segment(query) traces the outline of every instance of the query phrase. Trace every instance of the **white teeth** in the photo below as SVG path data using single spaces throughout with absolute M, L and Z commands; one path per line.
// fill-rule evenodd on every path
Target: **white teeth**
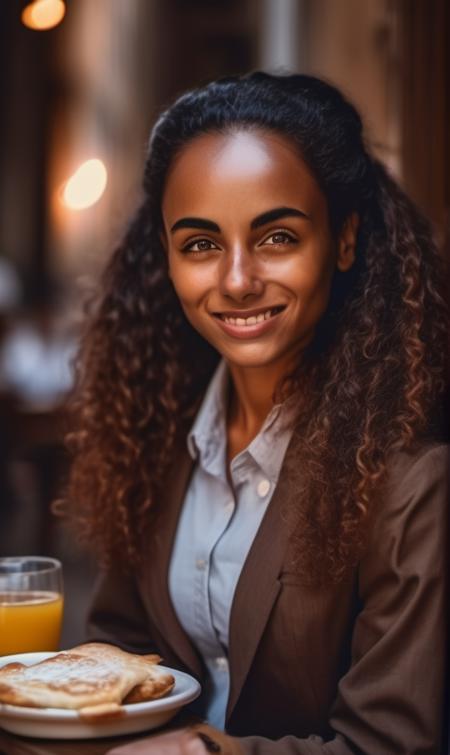
M 276 312 L 270 309 L 265 312 L 259 314 L 256 316 L 251 316 L 247 318 L 243 318 L 241 317 L 235 318 L 228 316 L 223 316 L 223 319 L 226 323 L 239 326 L 251 326 L 269 319 Z

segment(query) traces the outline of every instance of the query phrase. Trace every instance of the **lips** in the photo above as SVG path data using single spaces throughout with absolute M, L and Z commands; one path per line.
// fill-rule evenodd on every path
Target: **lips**
M 270 319 L 281 312 L 285 308 L 282 304 L 277 306 L 262 308 L 251 310 L 235 310 L 217 313 L 213 315 L 227 324 L 242 327 L 250 327 L 261 323 Z
M 277 306 L 261 308 L 257 310 L 234 310 L 223 312 L 215 312 L 214 316 L 222 330 L 229 336 L 239 339 L 250 339 L 259 337 L 271 330 L 275 326 L 279 314 L 286 308 L 283 304 Z

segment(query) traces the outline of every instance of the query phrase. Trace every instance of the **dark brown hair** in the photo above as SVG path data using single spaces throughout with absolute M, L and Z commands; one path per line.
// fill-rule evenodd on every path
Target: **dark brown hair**
M 359 214 L 357 262 L 349 273 L 335 273 L 330 302 L 315 339 L 286 383 L 299 400 L 295 427 L 301 463 L 295 519 L 299 570 L 309 579 L 339 580 L 357 559 L 364 545 L 364 525 L 385 472 L 387 455 L 394 449 L 407 449 L 439 433 L 437 415 L 445 386 L 448 318 L 443 292 L 443 267 L 427 221 L 364 144 L 360 116 L 337 89 L 318 79 L 303 75 L 281 76 L 258 73 L 222 80 L 181 96 L 159 119 L 152 133 L 144 177 L 144 200 L 122 243 L 115 251 L 103 277 L 98 299 L 83 335 L 78 359 L 77 382 L 73 405 L 75 425 L 69 439 L 74 458 L 66 496 L 82 532 L 106 561 L 122 553 L 130 564 L 137 562 L 179 441 L 183 441 L 219 357 L 186 321 L 168 276 L 166 258 L 159 239 L 161 198 L 167 172 L 177 152 L 199 134 L 241 128 L 275 131 L 292 140 L 311 169 L 327 199 L 331 228 L 336 236 L 349 214 L 355 211 Z

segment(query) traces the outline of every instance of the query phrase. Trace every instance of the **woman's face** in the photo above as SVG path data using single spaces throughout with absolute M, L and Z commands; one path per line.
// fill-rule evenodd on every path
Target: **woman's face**
M 280 363 L 280 369 L 288 367 L 312 339 L 317 325 L 327 305 L 335 266 L 344 271 L 353 263 L 357 216 L 351 216 L 337 241 L 331 237 L 326 200 L 310 170 L 289 141 L 280 135 L 258 131 L 237 130 L 227 134 L 204 134 L 189 143 L 176 158 L 168 175 L 162 205 L 164 225 L 163 242 L 167 251 L 170 276 L 184 311 L 191 324 L 230 364 L 245 367 L 259 367 Z

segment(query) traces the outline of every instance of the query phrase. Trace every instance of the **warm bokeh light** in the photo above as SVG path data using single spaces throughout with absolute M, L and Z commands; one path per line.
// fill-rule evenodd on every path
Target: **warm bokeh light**
M 107 181 L 107 172 L 104 164 L 100 159 L 94 158 L 84 162 L 67 181 L 63 189 L 62 198 L 65 205 L 72 210 L 81 210 L 89 207 L 96 203 L 101 197 L 106 187 Z
M 64 17 L 66 9 L 65 4 L 62 0 L 35 0 L 24 8 L 21 18 L 24 25 L 34 30 L 48 30 L 58 25 Z

